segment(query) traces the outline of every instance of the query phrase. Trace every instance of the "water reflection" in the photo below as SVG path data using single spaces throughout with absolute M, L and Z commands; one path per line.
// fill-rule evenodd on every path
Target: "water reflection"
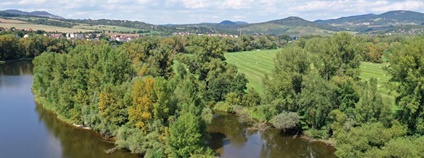
M 28 75 L 32 75 L 33 71 L 33 63 L 32 65 L 31 61 L 18 61 L 16 62 L 8 63 L 4 64 L 0 64 L 0 75 L 3 76 L 11 76 Z
M 94 132 L 75 128 L 58 120 L 54 114 L 35 104 L 31 90 L 32 78 L 32 63 L 29 61 L 20 61 L 22 62 L 0 64 L 0 141 L 0 158 L 11 158 L 19 157 L 38 158 L 58 158 L 62 157 L 69 158 L 105 158 L 109 157 L 118 158 L 139 157 L 121 149 L 110 155 L 105 154 L 104 150 L 114 147 L 113 145 L 102 141 L 99 135 Z
M 211 134 L 212 140 L 210 146 L 223 157 L 229 158 L 248 157 L 257 158 L 255 157 L 268 158 L 293 157 L 334 157 L 334 148 L 325 145 L 318 142 L 311 142 L 297 137 L 289 136 L 284 136 L 279 130 L 273 129 L 269 129 L 264 132 L 253 132 L 246 130 L 246 126 L 243 126 L 238 123 L 237 119 L 234 115 L 216 114 L 214 119 L 208 129 Z
M 101 141 L 100 135 L 94 132 L 76 128 L 58 120 L 55 114 L 44 109 L 38 104 L 35 109 L 39 115 L 39 121 L 44 123 L 49 131 L 55 138 L 59 139 L 62 151 L 63 157 L 76 158 L 108 158 L 121 158 L 138 157 L 137 155 L 128 153 L 127 151 L 122 150 L 118 150 L 111 154 L 107 154 L 103 151 L 114 147 L 115 145 Z

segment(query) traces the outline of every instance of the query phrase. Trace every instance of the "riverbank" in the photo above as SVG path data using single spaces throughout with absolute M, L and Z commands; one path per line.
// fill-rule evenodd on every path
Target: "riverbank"
M 315 138 L 313 134 L 312 134 L 308 131 L 304 131 L 300 133 L 302 134 L 295 133 L 297 134 L 291 133 L 293 134 L 289 134 L 286 136 L 291 136 L 294 138 L 298 137 L 302 139 L 306 140 L 309 142 L 315 142 L 320 143 L 324 145 L 328 146 L 336 150 L 335 146 L 336 142 L 337 141 L 333 138 L 328 139 L 316 138 Z M 271 124 L 267 121 L 264 120 L 265 117 L 253 112 L 254 111 L 249 111 L 249 115 L 252 115 L 249 117 L 253 117 L 251 119 L 243 120 L 245 121 L 249 120 L 254 122 L 251 123 L 261 123 L 261 124 L 265 123 L 267 127 L 263 129 L 267 130 L 271 129 L 275 130 L 279 130 L 276 128 Z M 214 113 L 226 115 L 230 114 L 231 115 L 235 115 L 238 117 L 236 113 L 228 110 L 233 108 L 223 108 L 227 110 L 227 111 L 214 110 Z
M 336 140 L 332 138 L 333 139 L 317 139 L 304 134 L 303 134 L 299 137 L 301 138 L 309 141 L 310 142 L 317 142 L 325 144 L 325 145 L 333 147 L 335 149 L 336 149 L 335 146 Z

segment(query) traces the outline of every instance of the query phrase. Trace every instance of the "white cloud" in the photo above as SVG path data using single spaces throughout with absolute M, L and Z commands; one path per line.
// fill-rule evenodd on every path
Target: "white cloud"
M 380 13 L 392 10 L 403 10 L 424 11 L 424 1 L 420 0 L 320 0 L 222 0 L 124 0 L 24 0 L 5 0 L 0 3 L 0 8 L 9 9 L 19 9 L 27 11 L 43 10 L 68 18 L 79 18 L 84 19 L 88 18 L 97 19 L 103 18 L 114 19 L 126 19 L 143 21 L 156 24 L 181 23 L 218 22 L 225 19 L 252 22 L 261 22 L 269 20 L 284 18 L 290 16 L 298 16 L 310 20 L 334 18 L 345 16 L 372 13 Z
M 374 11 L 383 12 L 394 10 L 419 10 L 424 8 L 424 2 L 422 1 L 412 1 L 408 0 L 408 1 L 392 3 L 392 4 L 387 5 L 380 7 L 371 9 Z
M 37 4 L 44 3 L 48 0 L 23 0 L 19 1 L 19 4 Z

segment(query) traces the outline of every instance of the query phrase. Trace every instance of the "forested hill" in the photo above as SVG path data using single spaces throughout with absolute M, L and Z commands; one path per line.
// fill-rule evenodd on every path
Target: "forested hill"
M 320 20 L 314 21 L 318 23 L 337 25 L 341 25 L 349 23 L 353 24 L 366 23 L 370 23 L 370 25 L 384 24 L 397 23 L 414 23 L 420 25 L 424 23 L 424 13 L 415 12 L 411 11 L 406 11 L 401 10 L 397 11 L 391 11 L 381 14 L 370 14 L 351 16 L 347 17 L 343 17 L 335 19 L 324 20 Z
M 335 31 L 341 31 L 344 29 L 340 28 L 334 27 L 330 25 L 319 23 L 313 22 L 297 17 L 292 16 L 284 19 L 270 21 L 264 23 L 272 23 L 282 25 L 293 26 L 310 27 L 315 27 L 321 29 Z
M 38 17 L 43 17 L 55 19 L 65 19 L 63 17 L 51 14 L 45 11 L 38 11 L 28 12 L 17 10 L 12 9 L 8 10 L 4 10 L 0 11 L 0 15 L 3 16 L 21 16 Z
M 143 30 L 139 33 L 152 32 L 156 32 L 162 35 L 170 35 L 176 33 L 209 34 L 231 34 L 235 35 L 241 32 L 245 34 L 255 34 L 278 35 L 283 34 L 293 36 L 316 35 L 329 35 L 341 31 L 349 31 L 364 34 L 418 34 L 424 32 L 424 13 L 409 11 L 392 11 L 381 14 L 370 14 L 349 16 L 336 19 L 309 21 L 295 16 L 270 21 L 255 23 L 237 22 L 226 20 L 219 23 L 182 24 L 176 25 L 171 24 L 165 25 L 156 25 L 138 21 L 121 20 L 99 19 L 94 20 L 90 19 L 65 19 L 59 16 L 42 11 L 27 12 L 18 10 L 5 10 L 0 12 L 0 17 L 24 21 L 29 23 L 58 26 L 70 28 L 81 28 L 94 29 L 106 26 L 117 27 L 124 27 L 130 29 Z
M 319 20 L 315 21 L 316 23 L 327 24 L 336 27 L 346 29 L 352 31 L 367 33 L 377 32 L 379 31 L 384 33 L 388 33 L 393 32 L 397 30 L 409 31 L 414 29 L 417 30 L 417 29 L 422 30 L 419 32 L 423 32 L 422 29 L 424 26 L 424 13 L 409 11 L 399 10 L 397 11 L 390 11 L 385 13 L 379 14 L 370 14 L 360 15 L 345 17 L 337 18 L 339 19 Z

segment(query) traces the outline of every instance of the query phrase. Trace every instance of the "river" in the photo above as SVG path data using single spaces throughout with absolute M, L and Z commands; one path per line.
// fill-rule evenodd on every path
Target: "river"
M 102 141 L 101 136 L 94 132 L 73 127 L 58 120 L 54 114 L 44 109 L 35 103 L 31 90 L 32 78 L 33 80 L 32 69 L 33 67 L 30 61 L 23 61 L 12 63 L 0 64 L 0 158 L 11 158 L 113 158 L 130 158 L 139 156 L 124 150 L 118 150 L 111 154 L 105 154 L 104 150 L 112 148 L 113 144 Z M 268 130 L 262 133 L 248 131 L 245 126 L 240 125 L 235 117 L 231 115 L 215 114 L 214 120 L 208 129 L 211 134 L 212 142 L 209 143 L 212 148 L 223 157 L 230 158 L 256 158 L 293 157 L 334 157 L 334 149 L 321 143 L 308 141 L 300 138 L 294 138 L 291 136 L 283 136 L 280 131 L 273 129 Z

